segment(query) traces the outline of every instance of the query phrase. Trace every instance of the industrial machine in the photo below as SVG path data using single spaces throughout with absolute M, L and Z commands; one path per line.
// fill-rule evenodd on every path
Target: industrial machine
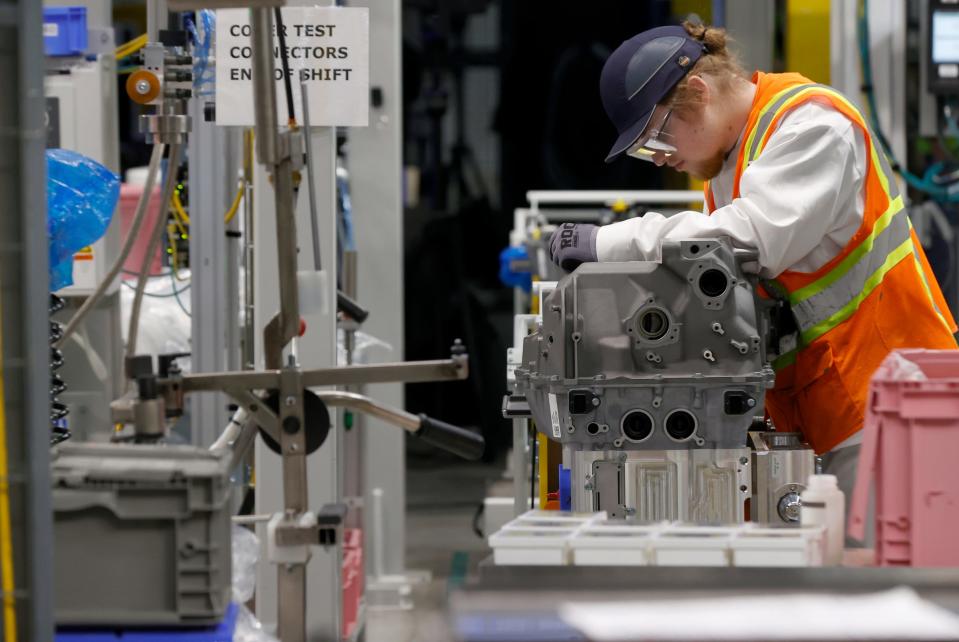
M 118 126 L 116 108 L 117 96 L 113 30 L 111 24 L 97 22 L 97 13 L 84 14 L 84 44 L 64 49 L 48 46 L 44 60 L 44 86 L 46 147 L 75 151 L 97 161 L 113 171 L 119 171 Z M 84 440 L 109 425 L 109 404 L 123 389 L 119 283 L 113 280 L 75 336 L 51 354 L 51 368 L 54 372 L 51 384 L 51 441 L 55 443 L 70 436 Z M 73 262 L 73 284 L 60 289 L 51 299 L 50 315 L 65 310 L 57 318 L 65 318 L 82 305 L 104 279 L 119 250 L 122 225 L 117 214 L 101 239 L 76 253 Z M 59 327 L 54 325 L 50 341 L 59 342 Z
M 468 373 L 468 356 L 462 343 L 455 343 L 447 360 L 307 368 L 302 362 L 325 340 L 324 325 L 336 317 L 324 311 L 334 300 L 345 315 L 360 322 L 367 313 L 346 295 L 326 285 L 319 260 L 320 226 L 313 224 L 314 270 L 298 267 L 297 204 L 295 184 L 306 177 L 311 221 L 319 219 L 314 177 L 322 160 L 311 156 L 313 131 L 305 108 L 304 126 L 278 127 L 271 34 L 283 28 L 279 10 L 254 8 L 251 15 L 256 151 L 270 184 L 263 191 L 274 216 L 268 218 L 276 241 L 259 241 L 258 265 L 272 258 L 266 248 L 275 245 L 275 266 L 269 286 L 279 297 L 261 325 L 263 369 L 183 373 L 176 361 L 182 354 L 158 355 L 138 354 L 136 336 L 149 262 L 166 225 L 165 211 L 146 233 L 151 242 L 144 258 L 131 311 L 124 372 L 130 392 L 112 403 L 108 426 L 129 426 L 113 437 L 125 445 L 71 444 L 54 452 L 56 488 L 53 505 L 57 537 L 89 545 L 90 559 L 112 554 L 149 536 L 175 542 L 151 569 L 132 579 L 119 562 L 98 578 L 104 585 L 90 585 L 90 570 L 72 564 L 68 555 L 57 558 L 56 583 L 70 592 L 70 599 L 60 599 L 57 616 L 61 624 L 124 626 L 209 624 L 223 617 L 228 602 L 229 514 L 229 474 L 250 460 L 257 435 L 264 446 L 257 455 L 258 489 L 281 481 L 281 505 L 257 500 L 258 514 L 246 518 L 262 528 L 267 560 L 275 566 L 276 630 L 283 642 L 307 640 L 311 617 L 325 609 L 333 612 L 323 630 L 344 632 L 337 607 L 345 601 L 340 564 L 330 566 L 330 599 L 308 613 L 307 589 L 309 575 L 329 560 L 340 563 L 348 505 L 338 500 L 337 437 L 330 408 L 346 408 L 398 427 L 427 442 L 466 458 L 479 459 L 485 447 L 481 435 L 394 407 L 352 390 L 332 389 L 373 384 L 464 379 Z M 162 182 L 160 203 L 171 202 L 180 164 L 196 123 L 188 111 L 193 55 L 179 32 L 161 31 L 157 40 L 143 36 L 141 68 L 131 73 L 125 87 L 130 98 L 148 108 L 139 123 L 154 148 L 144 190 L 118 259 L 55 340 L 57 345 L 71 338 L 115 278 L 145 217 L 146 202 L 155 182 Z M 171 424 L 188 413 L 187 395 L 199 392 L 221 392 L 235 404 L 236 413 L 209 449 L 167 444 Z M 308 470 L 323 457 L 331 482 L 308 485 Z M 270 586 L 257 599 L 261 617 L 269 611 Z M 166 175 L 159 179 L 159 165 L 168 151 Z M 168 583 L 168 568 L 183 570 Z M 195 527 L 187 534 L 186 513 Z M 166 510 L 181 501 L 183 510 Z M 86 582 L 91 591 L 75 590 Z
M 737 523 L 747 519 L 779 524 L 798 524 L 798 497 L 806 477 L 814 471 L 814 453 L 794 435 L 770 433 L 763 417 L 764 393 L 775 383 L 770 361 L 779 348 L 778 301 L 758 297 L 756 279 L 742 272 L 742 264 L 755 258 L 751 253 L 735 250 L 726 238 L 663 243 L 661 262 L 586 263 L 551 287 L 541 284 L 539 312 L 522 344 L 522 356 L 513 370 L 513 393 L 505 402 L 506 416 L 532 415 L 537 430 L 563 446 L 559 505 L 577 511 L 605 511 L 609 516 L 644 521 L 679 520 L 697 523 Z

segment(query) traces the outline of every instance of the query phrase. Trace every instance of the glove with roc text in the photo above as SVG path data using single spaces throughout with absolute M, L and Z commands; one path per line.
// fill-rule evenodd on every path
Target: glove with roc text
M 564 223 L 555 230 L 550 241 L 550 256 L 553 262 L 567 272 L 571 272 L 584 262 L 594 262 L 598 260 L 596 246 L 596 238 L 599 227 L 591 224 L 582 224 Z

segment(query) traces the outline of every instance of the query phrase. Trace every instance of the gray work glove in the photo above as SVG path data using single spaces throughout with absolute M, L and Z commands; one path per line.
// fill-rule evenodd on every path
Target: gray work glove
M 550 257 L 553 262 L 567 272 L 571 272 L 584 262 L 597 262 L 596 238 L 599 227 L 592 224 L 582 224 L 564 223 L 553 232 L 550 244 Z

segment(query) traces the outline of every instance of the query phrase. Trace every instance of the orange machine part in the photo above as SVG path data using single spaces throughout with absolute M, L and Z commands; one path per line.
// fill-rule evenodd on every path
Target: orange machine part
M 160 84 L 156 75 L 150 72 L 142 70 L 138 70 L 130 74 L 126 83 L 126 91 L 131 100 L 140 104 L 148 104 L 154 100 L 159 94 L 160 90 Z M 146 82 L 150 89 L 145 93 L 141 93 L 137 88 L 140 82 Z

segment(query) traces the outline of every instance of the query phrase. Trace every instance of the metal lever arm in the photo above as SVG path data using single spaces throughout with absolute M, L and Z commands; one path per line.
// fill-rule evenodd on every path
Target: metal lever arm
M 365 322 L 369 315 L 369 311 L 364 308 L 356 301 L 347 295 L 342 290 L 337 290 L 337 309 L 359 323 Z
M 334 385 L 352 385 L 374 383 L 443 381 L 462 380 L 468 376 L 468 356 L 464 355 L 454 355 L 451 359 L 367 365 L 359 365 L 303 370 L 300 377 L 305 388 Z M 279 387 L 279 370 L 243 371 L 210 374 L 191 374 L 183 376 L 180 382 L 184 393 L 208 390 L 223 391 L 233 395 L 236 391 L 275 389 Z
M 326 405 L 344 407 L 373 416 L 400 427 L 434 446 L 470 460 L 480 459 L 485 449 L 485 441 L 482 436 L 466 429 L 433 419 L 423 414 L 415 415 L 406 411 L 386 405 L 360 394 L 342 391 L 317 391 L 316 394 Z

